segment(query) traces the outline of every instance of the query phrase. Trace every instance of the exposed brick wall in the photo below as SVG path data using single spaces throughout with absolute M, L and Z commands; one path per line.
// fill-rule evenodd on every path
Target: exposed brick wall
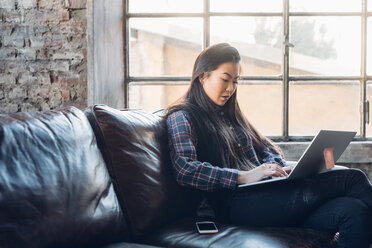
M 87 29 L 86 6 L 86 0 L 0 0 L 0 113 L 9 113 L 21 111 L 35 111 L 60 108 L 73 105 L 79 108 L 87 107 L 87 50 L 86 33 Z

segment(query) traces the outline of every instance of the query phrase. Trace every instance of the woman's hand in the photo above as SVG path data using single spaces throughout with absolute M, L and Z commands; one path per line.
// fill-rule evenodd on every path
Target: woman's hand
M 288 166 L 283 167 L 283 170 L 288 174 L 293 170 L 294 166 L 292 165 Z
M 238 184 L 242 184 L 254 182 L 262 180 L 264 178 L 272 176 L 273 177 L 277 177 L 288 176 L 288 173 L 280 166 L 274 163 L 268 164 L 265 163 L 249 171 L 239 171 L 238 178 Z

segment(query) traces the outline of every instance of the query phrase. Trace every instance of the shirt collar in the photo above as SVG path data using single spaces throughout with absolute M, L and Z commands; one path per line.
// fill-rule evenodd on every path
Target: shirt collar
M 216 114 L 218 114 L 220 116 L 226 116 L 227 112 L 226 105 L 222 106 L 218 105 L 213 102 L 213 106 Z

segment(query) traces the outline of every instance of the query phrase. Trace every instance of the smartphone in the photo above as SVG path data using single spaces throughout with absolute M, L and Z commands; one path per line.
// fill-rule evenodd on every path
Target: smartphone
M 218 231 L 218 230 L 214 222 L 210 221 L 204 221 L 202 222 L 196 222 L 196 226 L 199 233 L 202 234 L 206 234 L 217 233 Z

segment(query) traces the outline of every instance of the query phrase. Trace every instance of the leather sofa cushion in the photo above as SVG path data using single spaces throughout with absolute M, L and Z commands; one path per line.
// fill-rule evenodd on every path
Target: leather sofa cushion
M 332 248 L 337 246 L 337 242 L 333 238 L 331 234 L 310 229 L 290 228 L 248 228 L 250 227 L 224 225 L 216 223 L 219 232 L 215 234 L 199 234 L 195 226 L 196 220 L 192 218 L 186 218 L 175 222 L 166 226 L 143 238 L 141 242 L 164 247 L 186 247 L 195 248 L 214 247 L 229 248 L 238 247 L 242 248 L 245 247 L 249 248 L 254 247 L 277 248 Z
M 157 115 L 140 110 L 120 111 L 104 105 L 94 105 L 90 113 L 86 112 L 94 129 L 102 150 L 111 175 L 116 187 L 116 191 L 124 213 L 128 221 L 132 236 L 135 240 L 147 233 L 175 219 L 194 214 L 199 194 L 185 188 L 178 186 L 172 174 L 168 148 L 168 140 L 165 122 Z
M 122 243 L 117 243 L 109 245 L 100 248 L 158 248 L 160 247 L 147 245 L 144 244 L 132 243 L 120 242 Z
M 76 108 L 72 107 L 61 111 L 50 111 L 30 113 L 19 113 L 8 115 L 0 115 L 0 247 L 78 247 L 102 244 L 116 240 L 126 233 L 123 216 L 120 208 L 102 156 L 98 148 L 94 134 L 83 112 Z

